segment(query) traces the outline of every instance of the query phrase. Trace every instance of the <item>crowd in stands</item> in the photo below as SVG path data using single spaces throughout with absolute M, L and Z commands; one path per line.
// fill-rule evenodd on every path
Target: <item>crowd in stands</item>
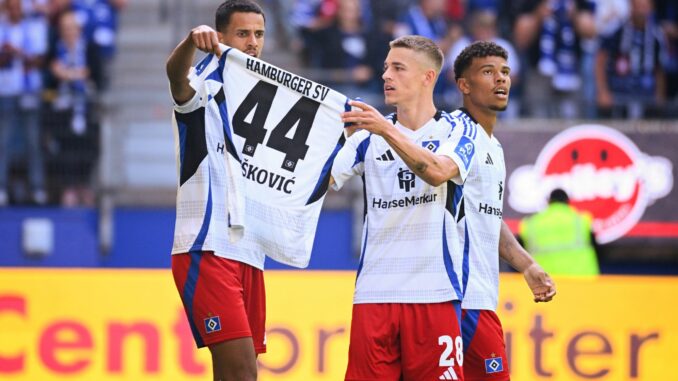
M 419 34 L 435 39 L 446 55 L 445 70 L 436 89 L 438 105 L 447 109 L 460 106 L 461 100 L 454 84 L 453 61 L 462 48 L 474 40 L 493 40 L 507 49 L 512 73 L 511 106 L 504 117 L 575 118 L 674 118 L 678 80 L 678 2 L 670 0 L 511 0 L 289 0 L 290 20 L 297 38 L 290 44 L 301 51 L 308 68 L 329 70 L 329 84 L 351 96 L 381 92 L 380 75 L 389 40 L 407 34 Z
M 99 117 L 97 112 L 100 96 L 108 88 L 110 63 L 115 53 L 115 41 L 118 12 L 128 0 L 0 0 L 0 207 L 11 203 L 59 203 L 65 206 L 93 205 L 96 200 L 90 184 L 98 155 L 98 140 Z
M 375 104 L 383 100 L 381 75 L 389 41 L 406 34 L 418 34 L 435 39 L 446 55 L 445 66 L 435 92 L 437 107 L 451 111 L 462 103 L 454 82 L 453 63 L 457 54 L 472 40 L 493 40 L 509 51 L 512 82 L 511 103 L 503 118 L 678 118 L 678 1 L 667 0 L 261 0 L 264 6 L 275 10 L 267 29 L 289 37 L 280 48 L 297 52 L 308 71 L 317 74 L 313 79 L 331 86 L 349 96 L 363 98 Z M 93 205 L 96 199 L 92 187 L 99 149 L 100 97 L 109 88 L 109 68 L 115 52 L 118 13 L 129 0 L 0 0 L 0 207 L 11 203 L 30 204 Z

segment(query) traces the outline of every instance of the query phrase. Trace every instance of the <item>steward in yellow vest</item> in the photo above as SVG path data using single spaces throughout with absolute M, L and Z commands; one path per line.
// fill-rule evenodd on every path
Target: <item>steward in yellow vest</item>
M 569 199 L 566 193 L 561 189 L 555 189 L 550 195 L 548 208 L 521 221 L 519 228 L 519 236 L 526 249 L 549 275 L 596 275 L 600 273 L 596 251 L 596 242 L 591 228 L 592 220 L 590 215 L 581 213 L 569 205 Z

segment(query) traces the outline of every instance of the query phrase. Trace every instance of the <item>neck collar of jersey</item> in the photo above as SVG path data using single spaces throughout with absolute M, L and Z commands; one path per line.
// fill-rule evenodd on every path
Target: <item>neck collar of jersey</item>
M 442 111 L 440 110 L 436 110 L 436 112 L 433 117 L 434 120 L 437 121 L 442 117 Z M 391 120 L 394 126 L 397 122 L 397 113 L 398 112 L 394 113 L 393 112 Z
M 478 122 L 470 113 L 465 107 L 460 107 L 459 110 L 461 111 L 469 117 L 471 121 L 472 121 L 477 124 L 479 124 Z

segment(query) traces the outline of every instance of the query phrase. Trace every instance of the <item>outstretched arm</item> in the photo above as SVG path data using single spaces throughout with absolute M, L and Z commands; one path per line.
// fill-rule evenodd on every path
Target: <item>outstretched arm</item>
M 381 113 L 371 106 L 359 101 L 350 101 L 349 104 L 361 110 L 355 111 L 350 111 L 342 114 L 342 121 L 346 123 L 356 123 L 358 128 L 364 129 L 372 133 L 383 137 L 386 141 L 397 153 L 414 173 L 424 181 L 433 186 L 438 186 L 446 181 L 451 179 L 459 174 L 459 169 L 455 162 L 448 157 L 435 154 L 429 150 L 415 144 L 392 125 Z
M 220 56 L 219 42 L 217 32 L 207 25 L 201 25 L 191 30 L 188 36 L 180 43 L 177 46 L 170 55 L 166 64 L 166 71 L 170 84 L 171 93 L 177 103 L 182 104 L 190 100 L 196 92 L 190 85 L 188 75 L 197 49 L 201 50 L 208 53 L 214 53 Z
M 516 270 L 522 273 L 533 294 L 535 302 L 547 302 L 551 300 L 556 293 L 555 284 L 547 273 L 534 260 L 518 242 L 510 230 L 506 223 L 502 221 L 500 233 L 499 248 L 499 253 L 500 257 L 510 264 Z

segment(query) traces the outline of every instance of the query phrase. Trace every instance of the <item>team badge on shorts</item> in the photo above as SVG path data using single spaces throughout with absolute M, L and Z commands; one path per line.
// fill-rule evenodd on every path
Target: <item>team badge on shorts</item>
M 503 365 L 502 358 L 500 357 L 491 357 L 493 358 L 486 359 L 484 360 L 485 364 L 485 370 L 487 374 L 498 373 L 503 371 Z
M 428 149 L 433 152 L 436 152 L 440 145 L 440 141 L 438 140 L 428 140 L 426 141 L 422 141 L 422 143 L 421 143 L 424 148 Z
M 205 326 L 205 330 L 207 334 L 215 332 L 222 330 L 221 329 L 220 319 L 219 316 L 212 316 L 214 317 L 209 317 L 205 319 L 204 320 Z

